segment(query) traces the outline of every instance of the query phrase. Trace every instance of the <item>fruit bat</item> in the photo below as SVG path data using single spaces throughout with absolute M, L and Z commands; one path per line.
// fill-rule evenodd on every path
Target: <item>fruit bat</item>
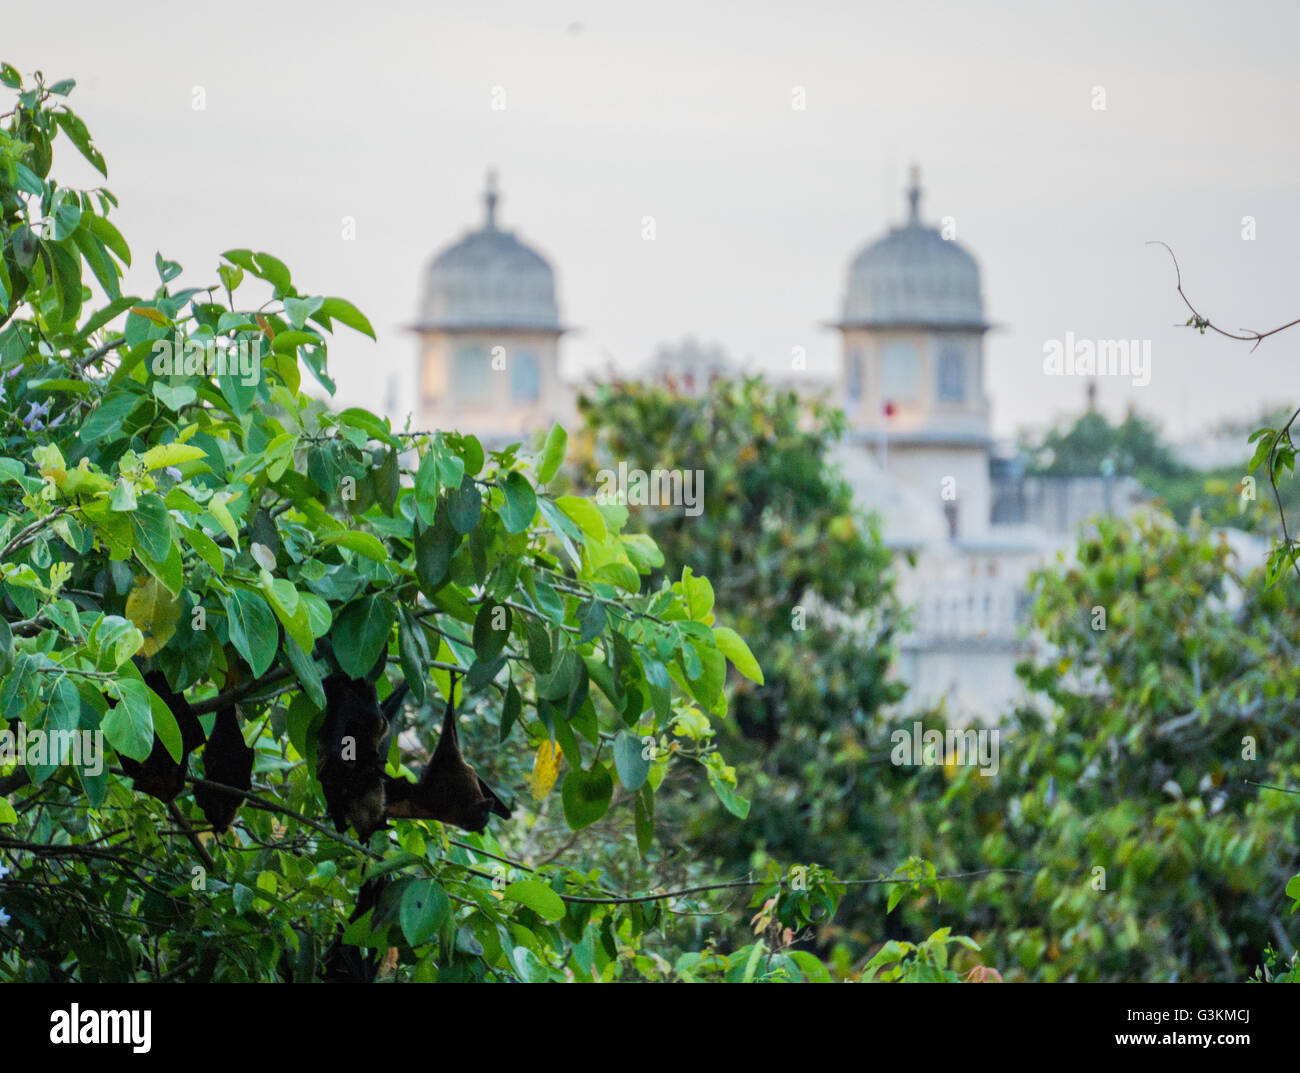
M 409 687 L 405 682 L 396 687 L 381 707 L 372 680 L 351 678 L 340 671 L 324 679 L 323 685 L 326 698 L 326 714 L 318 734 L 317 774 L 332 821 L 341 832 L 351 825 L 363 842 L 385 825 L 385 782 L 384 769 L 398 712 Z
M 218 710 L 204 753 L 204 772 L 207 780 L 243 790 L 251 789 L 254 752 L 244 741 L 235 706 L 229 705 Z M 215 832 L 219 833 L 228 829 L 234 820 L 243 796 L 206 787 L 195 786 L 194 797 Z
M 188 768 L 189 754 L 203 745 L 205 739 L 199 720 L 182 694 L 173 693 L 161 671 L 154 670 L 144 675 L 144 682 L 167 705 L 177 722 L 182 737 L 182 754 L 178 763 L 156 735 L 150 754 L 143 762 L 124 756 L 120 757 L 122 768 L 132 778 L 134 789 L 164 802 L 172 802 L 184 787 Z
M 456 677 L 453 672 L 448 703 L 438 744 L 417 784 L 401 778 L 386 778 L 387 815 L 392 818 L 433 819 L 476 833 L 485 830 L 490 813 L 508 819 L 511 811 L 462 756 L 458 741 L 455 711 L 455 691 Z

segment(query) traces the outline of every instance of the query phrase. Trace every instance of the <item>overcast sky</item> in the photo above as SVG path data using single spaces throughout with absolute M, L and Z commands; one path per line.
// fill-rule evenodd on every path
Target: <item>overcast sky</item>
M 1059 338 L 1152 340 L 1151 384 L 1102 379 L 1098 399 L 1116 415 L 1131 401 L 1181 438 L 1227 417 L 1254 415 L 1265 400 L 1300 402 L 1300 329 L 1250 347 L 1173 327 L 1185 320 L 1167 254 L 1143 243 L 1160 238 L 1176 249 L 1190 298 L 1225 327 L 1269 328 L 1300 315 L 1300 151 L 1292 131 L 1300 82 L 1300 4 L 1146 2 L 1032 3 L 614 3 L 495 0 L 492 4 L 228 0 L 218 5 L 64 0 L 56 10 L 33 5 L 5 15 L 3 60 L 79 82 L 71 100 L 109 162 L 109 186 L 123 203 L 116 219 L 136 253 L 136 290 L 152 290 L 152 252 L 183 262 L 192 281 L 214 281 L 217 254 L 235 245 L 267 250 L 288 262 L 301 289 L 352 298 L 373 320 L 379 345 L 345 331 L 330 353 L 342 400 L 382 408 L 391 376 L 411 398 L 416 344 L 408 333 L 426 262 L 480 219 L 484 170 L 499 169 L 501 223 L 541 250 L 557 268 L 562 318 L 581 329 L 563 344 L 569 367 L 643 363 L 659 343 L 691 334 L 756 369 L 788 366 L 792 347 L 805 346 L 814 371 L 838 361 L 838 337 L 821 324 L 837 315 L 852 254 L 903 216 L 907 165 L 921 163 L 927 221 L 949 215 L 982 268 L 987 315 L 1002 328 L 988 337 L 985 380 L 1003 436 L 1078 409 L 1085 393 L 1080 380 L 1042 375 L 1044 342 Z M 656 218 L 656 241 L 641 239 L 642 217 Z M 343 217 L 356 217 L 356 241 L 341 239 Z M 1244 216 L 1256 218 L 1257 239 L 1241 239 Z M 494 87 L 505 88 L 505 110 L 492 110 Z M 806 91 L 806 110 L 791 107 L 796 86 Z M 194 87 L 204 88 L 206 110 L 193 110 Z

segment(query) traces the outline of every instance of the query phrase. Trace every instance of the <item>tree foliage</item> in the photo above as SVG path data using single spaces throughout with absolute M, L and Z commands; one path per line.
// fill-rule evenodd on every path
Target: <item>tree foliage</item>
M 690 568 L 713 577 L 717 604 L 764 656 L 761 683 L 732 674 L 732 701 L 718 734 L 751 803 L 743 823 L 704 794 L 680 795 L 668 807 L 683 851 L 713 862 L 722 872 L 767 867 L 774 861 L 817 861 L 841 876 L 886 876 L 911 852 L 899 836 L 897 816 L 932 793 L 914 771 L 889 766 L 889 722 L 884 713 L 903 695 L 903 686 L 889 676 L 896 634 L 906 621 L 893 591 L 894 567 L 874 519 L 861 517 L 832 461 L 832 450 L 844 430 L 839 412 L 756 378 L 716 382 L 700 397 L 635 383 L 604 385 L 581 401 L 594 449 L 587 475 L 596 487 L 600 471 L 702 471 L 704 509 L 698 515 L 672 503 L 636 507 L 635 520 L 663 551 L 667 575 Z M 904 933 L 888 919 L 890 885 L 865 884 L 846 888 L 835 913 L 821 916 L 814 933 L 796 930 L 803 946 L 831 955 L 838 975 L 860 975 L 885 940 L 924 942 L 924 922 Z
M 944 868 L 1001 866 L 1024 874 L 1001 873 L 955 891 L 946 910 L 964 925 L 1009 978 L 1053 980 L 1242 980 L 1258 967 L 1265 948 L 1295 946 L 1294 910 L 1300 903 L 1300 798 L 1258 785 L 1293 786 L 1300 768 L 1293 722 L 1300 685 L 1293 657 L 1300 634 L 1295 588 L 1240 569 L 1225 542 L 1204 529 L 1184 530 L 1159 515 L 1129 522 L 1106 520 L 1081 538 L 1071 564 L 1036 575 L 1035 621 L 1043 636 L 1040 651 L 1020 669 L 1039 701 L 1002 724 L 1002 770 L 995 780 L 968 769 L 957 772 L 929 816 L 930 836 L 913 848 Z
M 583 829 L 616 808 L 643 855 L 655 841 L 655 792 L 675 764 L 698 764 L 724 801 L 735 801 L 734 775 L 718 755 L 711 724 L 727 714 L 727 660 L 757 666 L 740 636 L 717 621 L 710 582 L 690 570 L 646 581 L 664 562 L 652 539 L 624 531 L 627 510 L 563 492 L 552 483 L 567 449 L 562 428 L 537 445 L 493 449 L 449 430 L 403 431 L 365 409 L 321 407 L 304 390 L 305 379 L 332 393 L 327 342 L 340 328 L 375 335 L 364 314 L 344 298 L 311 292 L 271 253 L 228 249 L 212 275 L 186 284 L 181 266 L 157 254 L 152 294 L 123 293 L 132 250 L 110 219 L 117 202 L 108 189 L 74 190 L 55 178 L 54 150 L 71 146 L 106 177 L 106 162 L 66 100 L 73 83 L 23 79 L 7 64 L 0 71 L 15 100 L 0 132 L 0 384 L 4 385 L 0 470 L 0 731 L 100 733 L 108 754 L 101 769 L 68 752 L 26 753 L 0 771 L 1 977 L 33 979 L 314 979 L 367 878 L 373 898 L 342 933 L 343 945 L 384 950 L 383 974 L 413 980 L 614 978 L 626 972 L 664 911 L 656 900 L 626 900 L 593 868 L 563 865 L 521 834 L 555 801 L 568 828 Z M 394 743 L 386 759 L 391 778 L 410 772 L 431 742 L 454 669 L 462 671 L 471 720 L 465 736 L 481 774 L 533 769 L 529 787 L 511 781 L 517 819 L 482 834 L 461 836 L 437 822 L 399 820 L 365 844 L 325 823 L 315 756 L 330 657 L 353 679 L 381 666 L 380 695 L 405 679 L 416 702 L 417 756 Z M 146 681 L 154 671 L 190 701 L 209 737 L 217 710 L 237 702 L 241 735 L 255 752 L 253 786 L 231 833 L 212 838 L 187 789 L 171 805 L 141 793 L 123 769 L 159 750 L 184 756 L 176 715 Z M 206 774 L 211 741 L 189 760 L 191 780 Z

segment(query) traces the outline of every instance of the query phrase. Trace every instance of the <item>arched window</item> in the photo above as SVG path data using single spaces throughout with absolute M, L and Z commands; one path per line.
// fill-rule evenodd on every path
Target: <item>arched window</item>
M 511 356 L 511 390 L 514 400 L 518 402 L 533 402 L 539 400 L 541 391 L 539 362 L 537 355 L 533 350 L 516 350 Z
M 855 403 L 862 398 L 864 389 L 863 378 L 863 357 L 861 349 L 854 346 L 849 352 L 847 359 L 847 382 L 846 386 L 847 396 L 850 401 Z
M 947 346 L 940 352 L 937 373 L 937 396 L 940 401 L 949 402 L 960 402 L 966 399 L 966 367 L 963 353 L 957 347 Z
M 917 398 L 919 381 L 916 348 L 911 342 L 896 341 L 888 344 L 883 351 L 881 365 L 881 394 L 884 402 L 912 402 Z
M 453 404 L 481 404 L 490 400 L 492 387 L 492 372 L 487 347 L 480 345 L 465 345 L 457 347 L 454 353 L 453 376 Z

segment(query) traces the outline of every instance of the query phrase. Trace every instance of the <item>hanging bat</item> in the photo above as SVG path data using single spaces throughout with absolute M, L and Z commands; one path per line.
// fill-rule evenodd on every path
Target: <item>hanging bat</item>
M 511 811 L 462 756 L 458 741 L 455 711 L 455 692 L 456 676 L 453 671 L 449 696 L 441 734 L 435 750 L 417 784 L 401 778 L 386 778 L 387 814 L 390 818 L 433 819 L 476 833 L 485 830 L 490 814 L 509 819 Z
M 385 782 L 384 769 L 398 712 L 408 689 L 407 682 L 399 684 L 380 706 L 372 680 L 350 678 L 340 671 L 327 677 L 323 683 L 326 699 L 326 714 L 318 735 L 317 777 L 325 797 L 330 816 L 338 830 L 344 831 L 350 824 L 364 842 L 376 831 L 385 827 Z
M 204 776 L 207 780 L 244 790 L 251 789 L 254 752 L 244 741 L 235 706 L 229 705 L 218 710 L 204 753 Z M 233 822 L 243 799 L 242 795 L 196 785 L 193 795 L 216 834 L 227 830 Z
M 182 754 L 178 763 L 156 735 L 150 754 L 143 762 L 124 756 L 120 757 L 121 766 L 133 782 L 134 789 L 164 802 L 172 802 L 184 787 L 188 768 L 189 754 L 202 746 L 205 740 L 199 720 L 182 694 L 173 693 L 163 673 L 154 669 L 143 676 L 145 684 L 163 700 L 175 718 L 181 733 L 182 743 Z

